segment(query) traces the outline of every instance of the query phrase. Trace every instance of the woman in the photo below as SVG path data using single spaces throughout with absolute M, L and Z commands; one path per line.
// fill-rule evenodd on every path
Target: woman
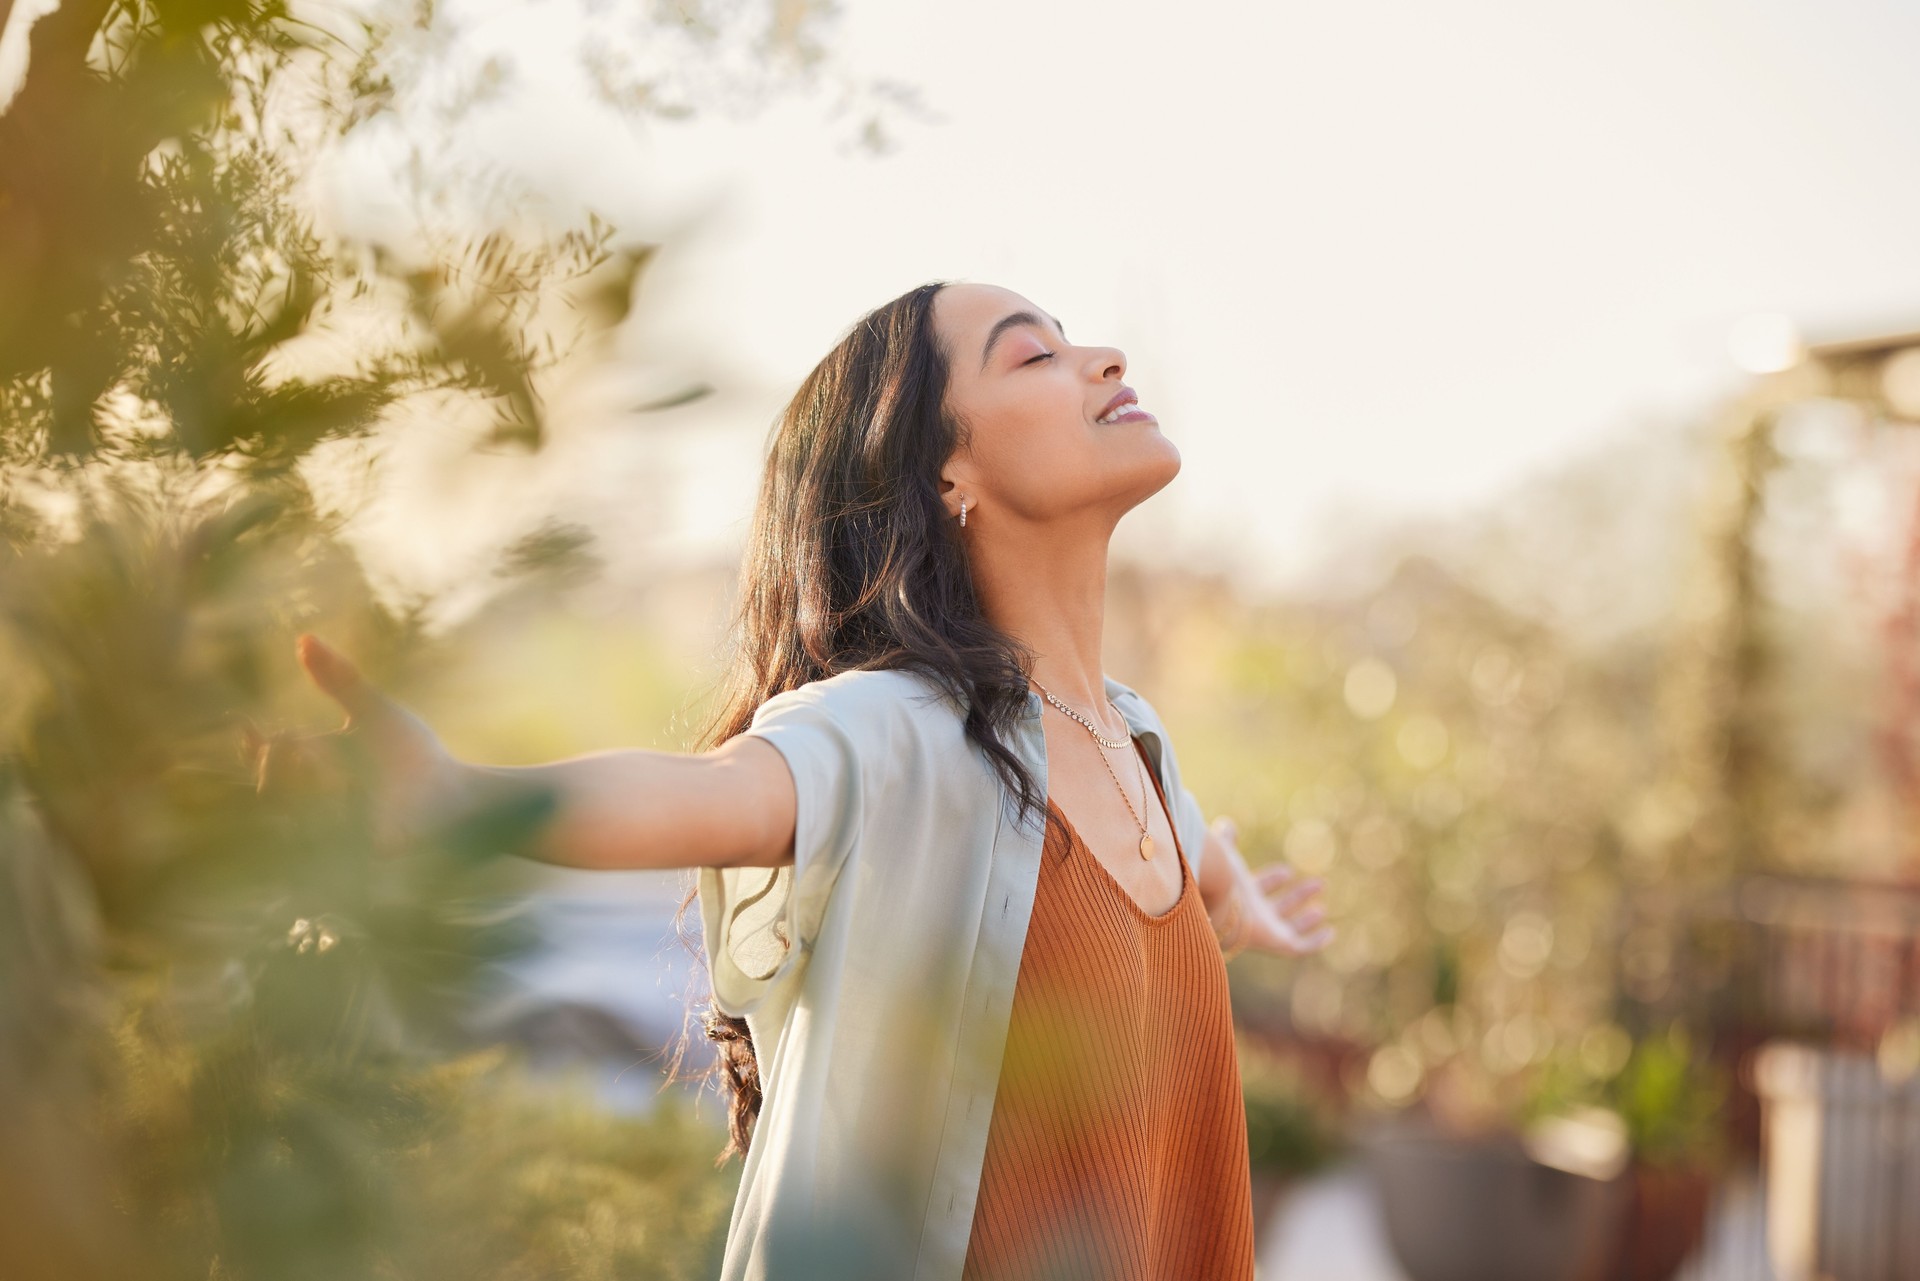
M 1181 456 L 1125 385 L 1121 351 L 1069 343 L 1059 323 L 1022 296 L 991 285 L 928 283 L 867 314 L 804 381 L 777 425 L 743 567 L 732 678 L 703 752 L 686 755 L 627 749 L 525 768 L 455 762 L 420 721 L 370 687 L 340 655 L 303 636 L 301 659 L 393 781 L 381 803 L 396 830 L 505 786 L 546 785 L 558 800 L 533 856 L 587 868 L 695 867 L 713 997 L 707 1033 L 720 1041 L 732 1099 L 732 1150 L 746 1156 L 722 1276 L 856 1278 L 1251 1277 L 1253 1249 L 1246 1137 L 1221 948 L 1301 954 L 1329 940 L 1311 882 L 1281 866 L 1249 871 L 1228 820 L 1204 821 L 1152 705 L 1102 669 L 1107 544 L 1120 518 L 1176 476 Z

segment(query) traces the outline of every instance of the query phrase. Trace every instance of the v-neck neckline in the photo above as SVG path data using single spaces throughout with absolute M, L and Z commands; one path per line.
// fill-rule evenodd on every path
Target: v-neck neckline
M 1137 736 L 1130 733 L 1129 742 L 1147 767 L 1150 778 L 1150 788 L 1167 821 L 1181 873 L 1179 890 L 1173 903 L 1160 914 L 1152 913 L 1131 894 L 1107 865 L 1097 856 L 1063 809 L 1049 794 L 1046 803 L 1068 829 L 1071 841 L 1079 846 L 1087 858 L 1108 883 L 1132 908 L 1138 920 L 1148 925 L 1164 925 L 1179 911 L 1192 890 L 1192 875 L 1183 851 L 1170 809 L 1166 805 L 1163 790 L 1151 761 L 1146 759 L 1146 746 Z

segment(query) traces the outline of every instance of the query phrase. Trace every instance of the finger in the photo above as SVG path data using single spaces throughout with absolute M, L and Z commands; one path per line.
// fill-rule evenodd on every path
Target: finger
M 1291 915 L 1286 918 L 1287 922 L 1297 934 L 1304 934 L 1325 922 L 1328 916 L 1323 909 L 1313 908 L 1296 915 Z
M 1332 942 L 1337 935 L 1334 927 L 1326 926 L 1309 935 L 1298 940 L 1295 946 L 1296 954 L 1306 954 L 1322 950 Z
M 1237 821 L 1227 816 L 1217 816 L 1210 825 L 1212 830 L 1224 840 L 1231 842 L 1237 841 L 1238 833 Z
M 346 710 L 351 722 L 370 719 L 378 715 L 384 696 L 364 678 L 351 661 L 311 633 L 301 633 L 296 642 L 297 656 L 315 683 Z
M 1294 879 L 1300 874 L 1290 865 L 1283 862 L 1267 865 L 1255 870 L 1254 875 L 1257 883 L 1264 893 Z
M 1282 955 L 1298 956 L 1321 950 L 1333 940 L 1335 933 L 1332 926 L 1296 928 L 1292 922 L 1280 921 L 1258 931 L 1255 938 L 1255 945 L 1267 951 Z
M 1289 915 L 1319 894 L 1324 887 L 1324 882 L 1315 877 L 1287 889 L 1269 900 L 1282 915 Z

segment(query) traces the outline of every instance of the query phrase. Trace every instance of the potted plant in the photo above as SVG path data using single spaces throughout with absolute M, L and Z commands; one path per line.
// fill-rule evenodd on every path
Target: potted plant
M 1664 1032 L 1621 1045 L 1624 1055 L 1617 1069 L 1594 1073 L 1589 1066 L 1561 1059 L 1542 1072 L 1529 1101 L 1529 1113 L 1538 1120 L 1580 1109 L 1599 1109 L 1617 1120 L 1625 1151 L 1619 1224 L 1609 1235 L 1610 1246 L 1584 1275 L 1584 1281 L 1668 1281 L 1698 1245 L 1703 1235 L 1714 1176 L 1721 1162 L 1726 1085 L 1719 1070 L 1698 1055 L 1683 1025 L 1676 1023 Z
M 1411 1109 L 1374 1131 L 1366 1145 L 1368 1171 L 1378 1194 L 1389 1246 L 1412 1281 L 1585 1281 L 1588 1269 L 1606 1253 L 1606 1242 L 1618 1221 L 1621 1191 L 1616 1154 L 1624 1150 L 1615 1125 L 1602 1113 L 1577 1113 L 1549 1118 L 1526 1130 L 1504 1125 L 1474 1131 L 1449 1128 L 1427 1110 Z
M 1628 1171 L 1629 1195 L 1614 1257 L 1592 1281 L 1668 1281 L 1702 1240 L 1713 1182 L 1722 1154 L 1721 1118 L 1728 1094 L 1721 1072 L 1696 1054 L 1684 1028 L 1676 1024 L 1667 1034 L 1638 1041 L 1624 1069 L 1606 1086 L 1606 1102 L 1625 1122 L 1631 1159 Z
M 1612 1260 L 1631 1183 L 1625 1176 L 1631 1157 L 1627 1123 L 1602 1103 L 1590 1070 L 1582 1074 L 1580 1057 L 1529 1063 L 1503 1062 L 1487 1053 L 1487 1038 L 1459 1038 L 1457 1049 L 1418 1067 L 1411 1045 L 1387 1046 L 1377 1055 L 1368 1081 L 1384 1102 L 1404 1101 L 1371 1132 L 1364 1147 L 1389 1246 L 1411 1281 L 1589 1281 Z

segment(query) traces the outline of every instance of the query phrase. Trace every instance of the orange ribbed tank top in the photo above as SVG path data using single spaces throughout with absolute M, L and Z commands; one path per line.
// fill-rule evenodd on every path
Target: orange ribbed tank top
M 1254 1242 L 1247 1132 L 1224 963 L 1189 864 L 1175 836 L 1182 877 L 1180 897 L 1164 915 L 1151 916 L 1130 897 L 1049 799 L 1065 830 L 1049 825 L 1021 963 L 964 1273 L 968 1281 L 1247 1281 L 1254 1276 Z M 1148 760 L 1148 775 L 1164 809 L 1165 794 Z

